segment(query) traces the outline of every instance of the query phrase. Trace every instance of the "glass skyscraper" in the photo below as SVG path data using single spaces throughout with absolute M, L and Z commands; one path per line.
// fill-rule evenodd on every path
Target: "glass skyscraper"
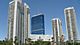
M 44 36 L 45 32 L 44 21 L 44 14 L 36 14 L 38 15 L 34 15 L 31 19 L 31 34 L 43 34 Z

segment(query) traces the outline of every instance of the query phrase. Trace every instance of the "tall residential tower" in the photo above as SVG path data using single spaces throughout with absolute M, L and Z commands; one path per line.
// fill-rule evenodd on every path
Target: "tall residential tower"
M 62 34 L 63 36 L 62 27 L 62 23 L 60 19 L 56 18 L 54 18 L 53 20 L 52 18 L 52 22 L 53 34 L 54 40 L 54 44 L 59 45 L 62 43 L 60 42 L 61 40 Z
M 77 36 L 76 23 L 76 16 L 74 7 L 67 7 L 69 8 L 65 8 L 64 11 L 66 24 L 66 29 L 68 33 L 68 39 L 69 41 L 73 40 L 73 41 L 77 40 Z
M 11 39 L 13 40 L 13 45 L 15 45 L 14 43 L 16 40 L 18 44 L 21 45 L 24 43 L 25 43 L 25 42 L 28 37 L 29 23 L 30 14 L 29 13 L 29 7 L 26 3 L 22 3 L 22 0 L 14 0 L 9 3 L 9 7 L 8 14 L 9 14 L 8 17 L 8 40 L 12 40 Z

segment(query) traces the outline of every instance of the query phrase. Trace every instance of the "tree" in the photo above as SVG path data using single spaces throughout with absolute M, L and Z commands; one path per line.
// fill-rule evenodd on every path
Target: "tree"
M 29 38 L 26 40 L 28 41 L 27 44 L 30 45 L 31 45 L 31 40 L 33 39 Z

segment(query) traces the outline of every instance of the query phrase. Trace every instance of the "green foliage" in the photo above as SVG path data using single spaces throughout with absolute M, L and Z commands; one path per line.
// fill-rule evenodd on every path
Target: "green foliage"
M 50 42 L 48 41 L 37 41 L 33 42 L 32 40 L 31 44 L 27 44 L 30 45 L 50 45 Z
M 12 40 L 7 41 L 9 40 L 2 40 L 4 41 L 0 41 L 0 45 L 12 45 Z
M 51 45 L 52 44 L 48 41 L 39 41 L 41 40 L 37 41 L 31 41 L 31 39 L 28 39 L 29 43 L 28 41 L 28 44 L 27 44 L 26 43 L 22 45 Z M 2 40 L 4 41 L 0 41 L 0 45 L 12 45 L 13 43 L 13 41 L 11 40 Z M 80 45 L 79 41 L 77 44 L 77 42 L 71 43 L 67 41 L 65 45 Z M 18 43 L 15 44 L 18 45 Z
M 66 41 L 66 45 L 80 45 L 80 43 L 74 42 L 72 42 Z

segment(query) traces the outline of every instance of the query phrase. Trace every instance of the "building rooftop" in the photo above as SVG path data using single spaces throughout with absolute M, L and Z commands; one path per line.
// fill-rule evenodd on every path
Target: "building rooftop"
M 43 15 L 43 13 L 39 13 L 39 14 L 34 15 L 31 17 L 40 16 L 38 15 Z
M 73 7 L 68 7 L 63 10 L 66 11 L 64 10 L 74 9 L 74 7 Z
M 11 1 L 11 2 L 8 3 L 11 4 L 15 1 Z
M 30 9 L 29 4 L 28 6 L 25 2 L 24 5 L 25 6 L 27 6 L 25 7 Z
M 59 20 L 60 22 L 62 21 L 58 18 L 53 18 L 52 21 L 55 20 Z

